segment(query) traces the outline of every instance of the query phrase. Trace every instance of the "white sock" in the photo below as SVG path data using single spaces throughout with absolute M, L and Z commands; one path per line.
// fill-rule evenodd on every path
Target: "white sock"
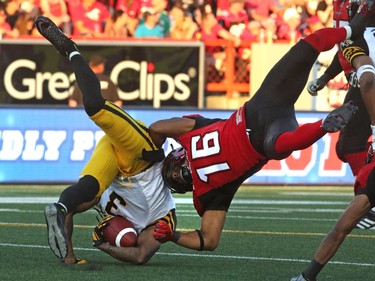
M 59 202 L 60 203 L 56 203 L 58 204 L 64 208 L 65 209 L 65 213 L 67 213 L 67 208 L 63 203 Z

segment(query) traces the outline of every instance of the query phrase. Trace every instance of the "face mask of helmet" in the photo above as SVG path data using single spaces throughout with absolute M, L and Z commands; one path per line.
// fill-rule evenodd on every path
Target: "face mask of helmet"
M 173 193 L 185 193 L 193 189 L 191 173 L 190 172 L 187 161 L 185 151 L 183 148 L 179 148 L 170 152 L 164 161 L 162 172 L 163 178 L 165 182 L 169 188 Z

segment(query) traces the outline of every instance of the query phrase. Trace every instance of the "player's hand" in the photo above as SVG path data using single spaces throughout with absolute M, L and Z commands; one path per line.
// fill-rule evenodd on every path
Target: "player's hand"
M 309 82 L 307 86 L 307 90 L 311 96 L 317 96 L 319 90 L 323 89 L 326 86 L 327 82 L 328 81 L 324 81 L 322 78 L 318 78 L 318 79 L 313 80 Z
M 93 246 L 96 247 L 100 246 L 101 245 L 106 242 L 103 234 L 103 230 L 109 225 L 110 216 L 106 216 L 98 222 L 99 223 L 95 226 L 93 234 Z
M 166 243 L 164 242 L 172 241 L 173 239 L 174 234 L 172 229 L 171 228 L 167 223 L 163 221 L 159 221 L 155 226 L 154 228 L 153 235 L 154 238 L 161 243 Z

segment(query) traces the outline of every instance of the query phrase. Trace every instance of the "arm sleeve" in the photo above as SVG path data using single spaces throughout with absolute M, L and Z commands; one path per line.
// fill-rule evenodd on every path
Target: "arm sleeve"
M 76 81 L 73 88 L 73 92 L 70 98 L 71 99 L 77 101 L 78 104 L 81 104 L 82 98 L 82 94 L 77 82 Z
M 324 76 L 324 80 L 328 81 L 327 82 L 335 77 L 341 72 L 343 71 L 342 67 L 339 61 L 338 55 L 337 51 L 331 63 L 328 67 L 324 73 L 322 77 Z

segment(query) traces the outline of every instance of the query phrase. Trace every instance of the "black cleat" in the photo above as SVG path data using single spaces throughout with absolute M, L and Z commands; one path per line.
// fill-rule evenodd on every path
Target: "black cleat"
M 58 258 L 63 259 L 67 256 L 67 244 L 65 230 L 65 215 L 63 211 L 62 212 L 62 207 L 55 203 L 54 204 L 50 204 L 46 206 L 44 212 L 47 225 L 48 239 L 49 245 L 52 251 Z
M 373 210 L 370 210 L 357 224 L 355 228 L 360 229 L 370 229 L 375 230 L 375 214 Z
M 38 16 L 35 20 L 35 25 L 40 34 L 50 42 L 58 51 L 61 55 L 66 56 L 70 53 L 74 51 L 78 51 L 78 48 L 74 42 L 69 38 L 48 18 L 44 16 Z
M 350 101 L 334 110 L 323 120 L 322 124 L 322 128 L 328 132 L 336 132 L 340 130 L 346 126 L 346 125 L 355 113 L 357 111 L 358 107 L 354 105 L 355 104 L 351 101 Z
M 375 10 L 375 1 L 373 0 L 364 0 L 359 6 L 359 7 L 355 15 L 349 24 L 352 30 L 352 34 L 351 39 L 354 40 L 363 36 L 364 31 L 366 27 L 370 22 L 374 22 Z

